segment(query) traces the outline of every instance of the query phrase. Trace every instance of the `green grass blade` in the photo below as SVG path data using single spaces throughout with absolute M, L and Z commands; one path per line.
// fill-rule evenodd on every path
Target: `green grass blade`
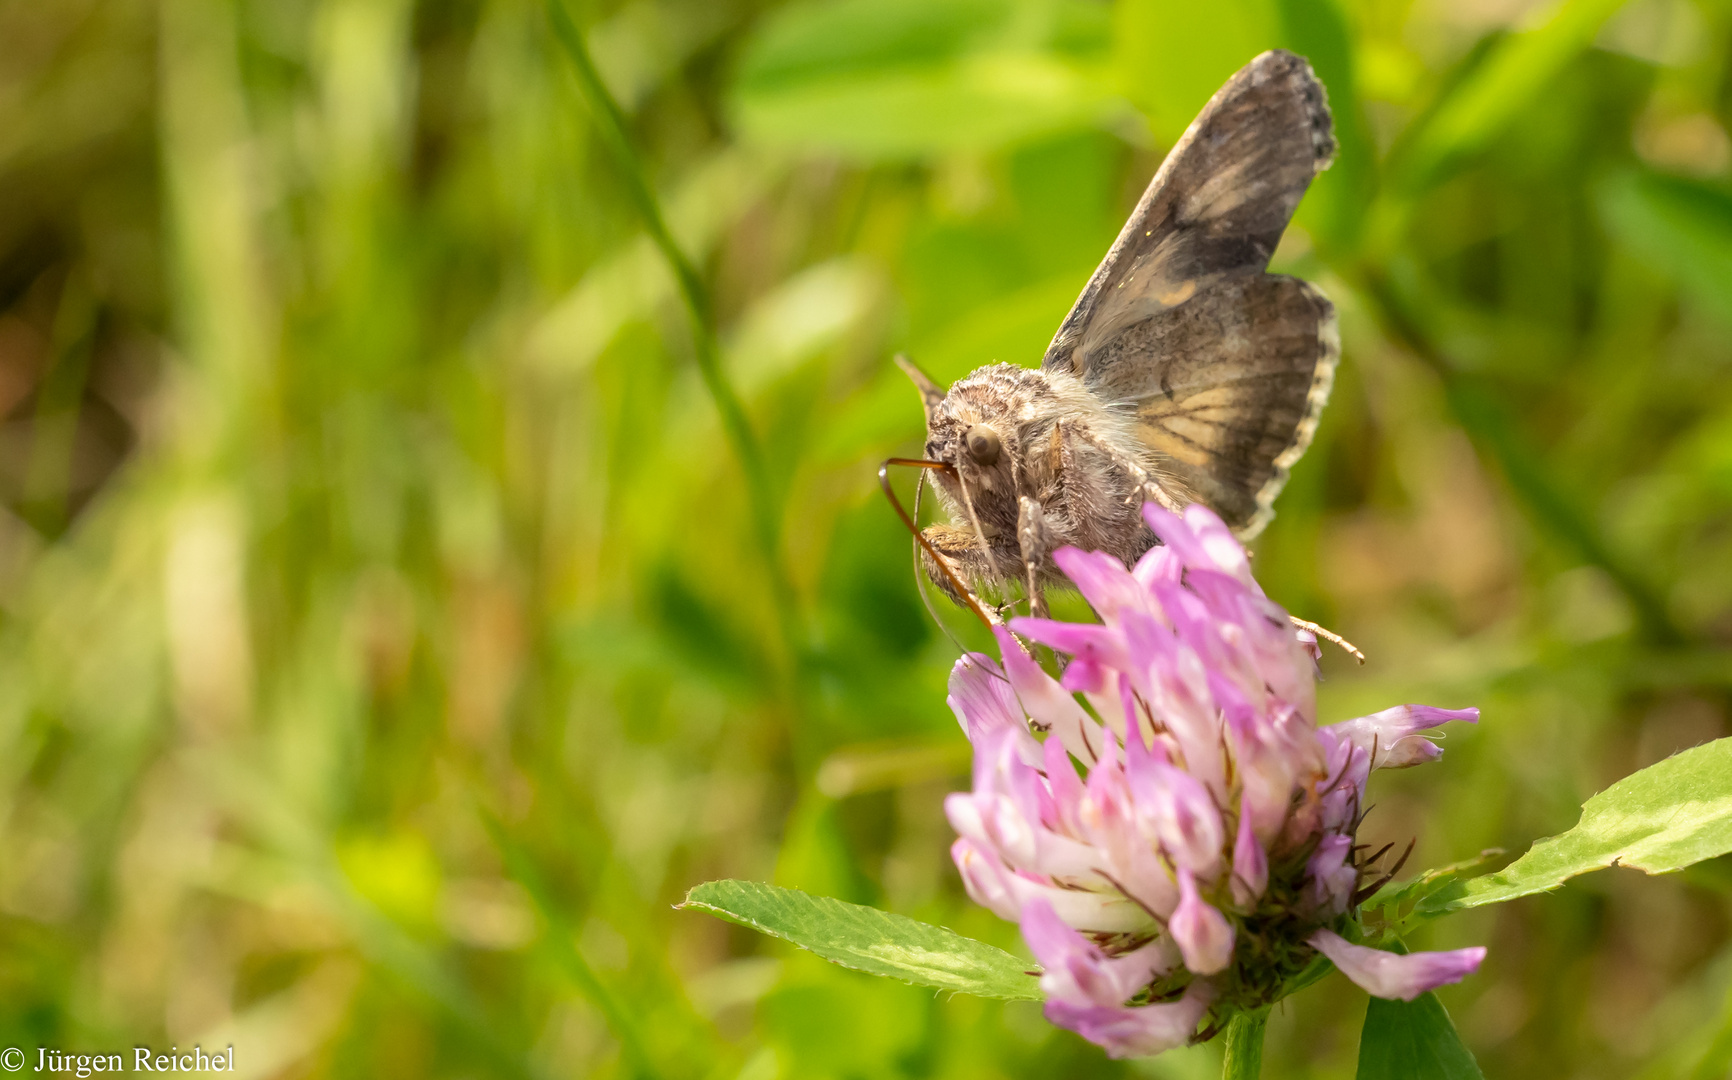
M 554 35 L 570 61 L 581 92 L 592 113 L 599 133 L 618 165 L 649 236 L 673 272 L 692 325 L 696 362 L 703 382 L 720 417 L 725 436 L 745 476 L 752 505 L 754 527 L 763 550 L 790 658 L 797 661 L 804 647 L 798 629 L 797 597 L 782 556 L 780 502 L 772 485 L 764 452 L 740 397 L 723 370 L 713 302 L 694 263 L 675 242 L 647 172 L 627 130 L 625 116 L 604 85 L 581 32 L 561 0 L 548 0 L 546 7 Z
M 1605 22 L 1623 6 L 1624 0 L 1567 0 L 1541 25 L 1510 35 L 1496 44 L 1482 62 L 1439 105 L 1415 139 L 1401 171 L 1404 187 L 1422 188 L 1436 181 L 1452 164 L 1482 149 L 1554 81 L 1557 75 L 1576 55 L 1588 48 Z
M 1597 190 L 1599 209 L 1609 231 L 1646 262 L 1674 277 L 1720 319 L 1732 322 L 1732 199 L 1723 188 L 1688 179 L 1640 170 L 1628 170 L 1607 178 Z
M 1362 294 L 1388 334 L 1438 375 L 1452 413 L 1479 450 L 1498 466 L 1522 505 L 1535 522 L 1585 560 L 1605 571 L 1634 607 L 1649 640 L 1671 646 L 1684 640 L 1656 586 L 1621 553 L 1614 550 L 1587 513 L 1560 485 L 1537 450 L 1518 434 L 1515 424 L 1495 391 L 1462 373 L 1455 362 L 1443 352 L 1415 308 L 1383 272 L 1369 267 L 1361 275 Z

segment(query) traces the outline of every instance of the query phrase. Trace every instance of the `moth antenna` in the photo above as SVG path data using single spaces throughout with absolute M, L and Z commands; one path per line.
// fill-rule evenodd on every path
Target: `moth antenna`
M 893 464 L 928 469 L 949 469 L 948 464 L 921 459 L 889 458 L 882 463 L 878 472 L 880 485 L 896 512 L 913 536 L 915 541 L 934 561 L 967 605 L 989 630 L 998 623 L 990 616 L 976 595 L 966 585 L 945 556 L 934 548 L 897 498 L 889 478 L 889 469 Z
M 1315 623 L 1289 615 L 1292 624 L 1334 644 L 1356 658 L 1360 666 L 1366 663 L 1366 655 L 1350 642 L 1338 635 Z
M 904 354 L 899 353 L 894 356 L 894 362 L 912 381 L 921 395 L 924 413 L 929 427 L 934 413 L 946 396 L 946 392 L 938 384 L 922 371 Z

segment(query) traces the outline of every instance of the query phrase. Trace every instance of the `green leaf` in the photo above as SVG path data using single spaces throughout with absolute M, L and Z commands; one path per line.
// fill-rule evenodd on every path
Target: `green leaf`
M 1610 233 L 1642 259 L 1672 276 L 1719 317 L 1732 322 L 1732 197 L 1724 189 L 1692 180 L 1632 169 L 1608 178 L 1598 189 L 1599 208 Z
M 1624 779 L 1586 801 L 1579 823 L 1566 833 L 1537 842 L 1526 854 L 1499 872 L 1449 886 L 1421 902 L 1421 911 L 1433 914 L 1496 903 L 1553 889 L 1571 877 L 1616 864 L 1652 873 L 1667 873 L 1732 851 L 1732 738 L 1723 738 L 1680 753 Z
M 865 159 L 898 159 L 961 151 L 980 151 L 1055 132 L 1093 125 L 1112 115 L 1118 105 L 1105 79 L 1090 74 L 1090 41 L 1098 36 L 1103 55 L 1106 25 L 1089 26 L 1090 5 L 1055 2 L 1030 4 L 1022 17 L 994 0 L 834 0 L 787 6 L 768 18 L 746 49 L 730 94 L 731 119 L 746 134 L 762 142 Z
M 984 997 L 1012 1000 L 1041 1000 L 1037 977 L 1028 971 L 1029 964 L 1009 953 L 941 927 L 871 908 L 761 883 L 726 880 L 693 887 L 679 908 L 701 910 L 795 944 L 839 965 L 912 983 Z
M 1010 11 L 993 0 L 842 0 L 838 2 L 792 4 L 763 21 L 743 54 L 735 89 L 758 94 L 794 91 L 824 79 L 881 75 L 887 72 L 942 64 L 968 52 L 975 44 L 1000 34 Z
M 1460 1039 L 1444 1007 L 1434 994 L 1427 992 L 1411 1003 L 1371 998 L 1362 1031 L 1356 1080 L 1483 1080 L 1483 1075 L 1472 1055 Z

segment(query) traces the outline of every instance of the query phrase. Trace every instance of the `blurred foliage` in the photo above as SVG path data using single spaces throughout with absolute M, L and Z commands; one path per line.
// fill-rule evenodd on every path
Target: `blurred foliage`
M 755 878 L 885 907 L 1017 949 L 1014 931 L 966 903 L 948 860 L 942 794 L 966 782 L 966 748 L 942 701 L 954 646 L 925 613 L 900 528 L 874 488 L 876 461 L 919 445 L 918 399 L 886 357 L 901 348 L 945 380 L 995 359 L 1032 364 L 1174 137 L 1231 70 L 1277 44 L 1308 54 L 1328 85 L 1343 144 L 1276 259 L 1322 284 L 1341 307 L 1346 358 L 1333 403 L 1256 556 L 1270 593 L 1367 649 L 1364 670 L 1326 656 L 1326 719 L 1406 700 L 1485 709 L 1438 766 L 1380 778 L 1368 839 L 1418 842 L 1417 868 L 1564 830 L 1587 794 L 1676 750 L 1726 733 L 1732 663 L 1732 9 L 1722 0 L 1253 0 L 1217 5 L 1153 0 L 634 0 L 569 8 L 627 122 L 673 233 L 713 294 L 722 365 L 764 449 L 780 542 L 760 541 L 739 467 L 696 372 L 691 326 L 539 3 L 517 0 L 3 0 L 0 43 L 0 1044 L 88 1050 L 232 1042 L 249 1076 L 1206 1077 L 1217 1046 L 1122 1064 L 1039 1020 L 1037 1005 L 947 998 L 840 969 L 670 903 L 711 877 Z M 1657 880 L 1613 869 L 1544 896 L 1443 921 L 1418 947 L 1490 944 L 1485 970 L 1441 995 L 1489 1076 L 1723 1077 L 1732 1066 L 1732 870 L 1715 864 Z M 1365 997 L 1332 977 L 1272 1016 L 1266 1077 L 1348 1077 Z

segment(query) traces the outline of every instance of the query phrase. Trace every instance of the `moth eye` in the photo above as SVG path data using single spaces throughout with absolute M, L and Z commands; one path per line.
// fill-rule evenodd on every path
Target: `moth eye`
M 964 441 L 968 454 L 975 463 L 984 466 L 990 466 L 996 463 L 1001 453 L 1001 440 L 997 432 L 989 426 L 977 424 L 970 427 L 964 434 Z

